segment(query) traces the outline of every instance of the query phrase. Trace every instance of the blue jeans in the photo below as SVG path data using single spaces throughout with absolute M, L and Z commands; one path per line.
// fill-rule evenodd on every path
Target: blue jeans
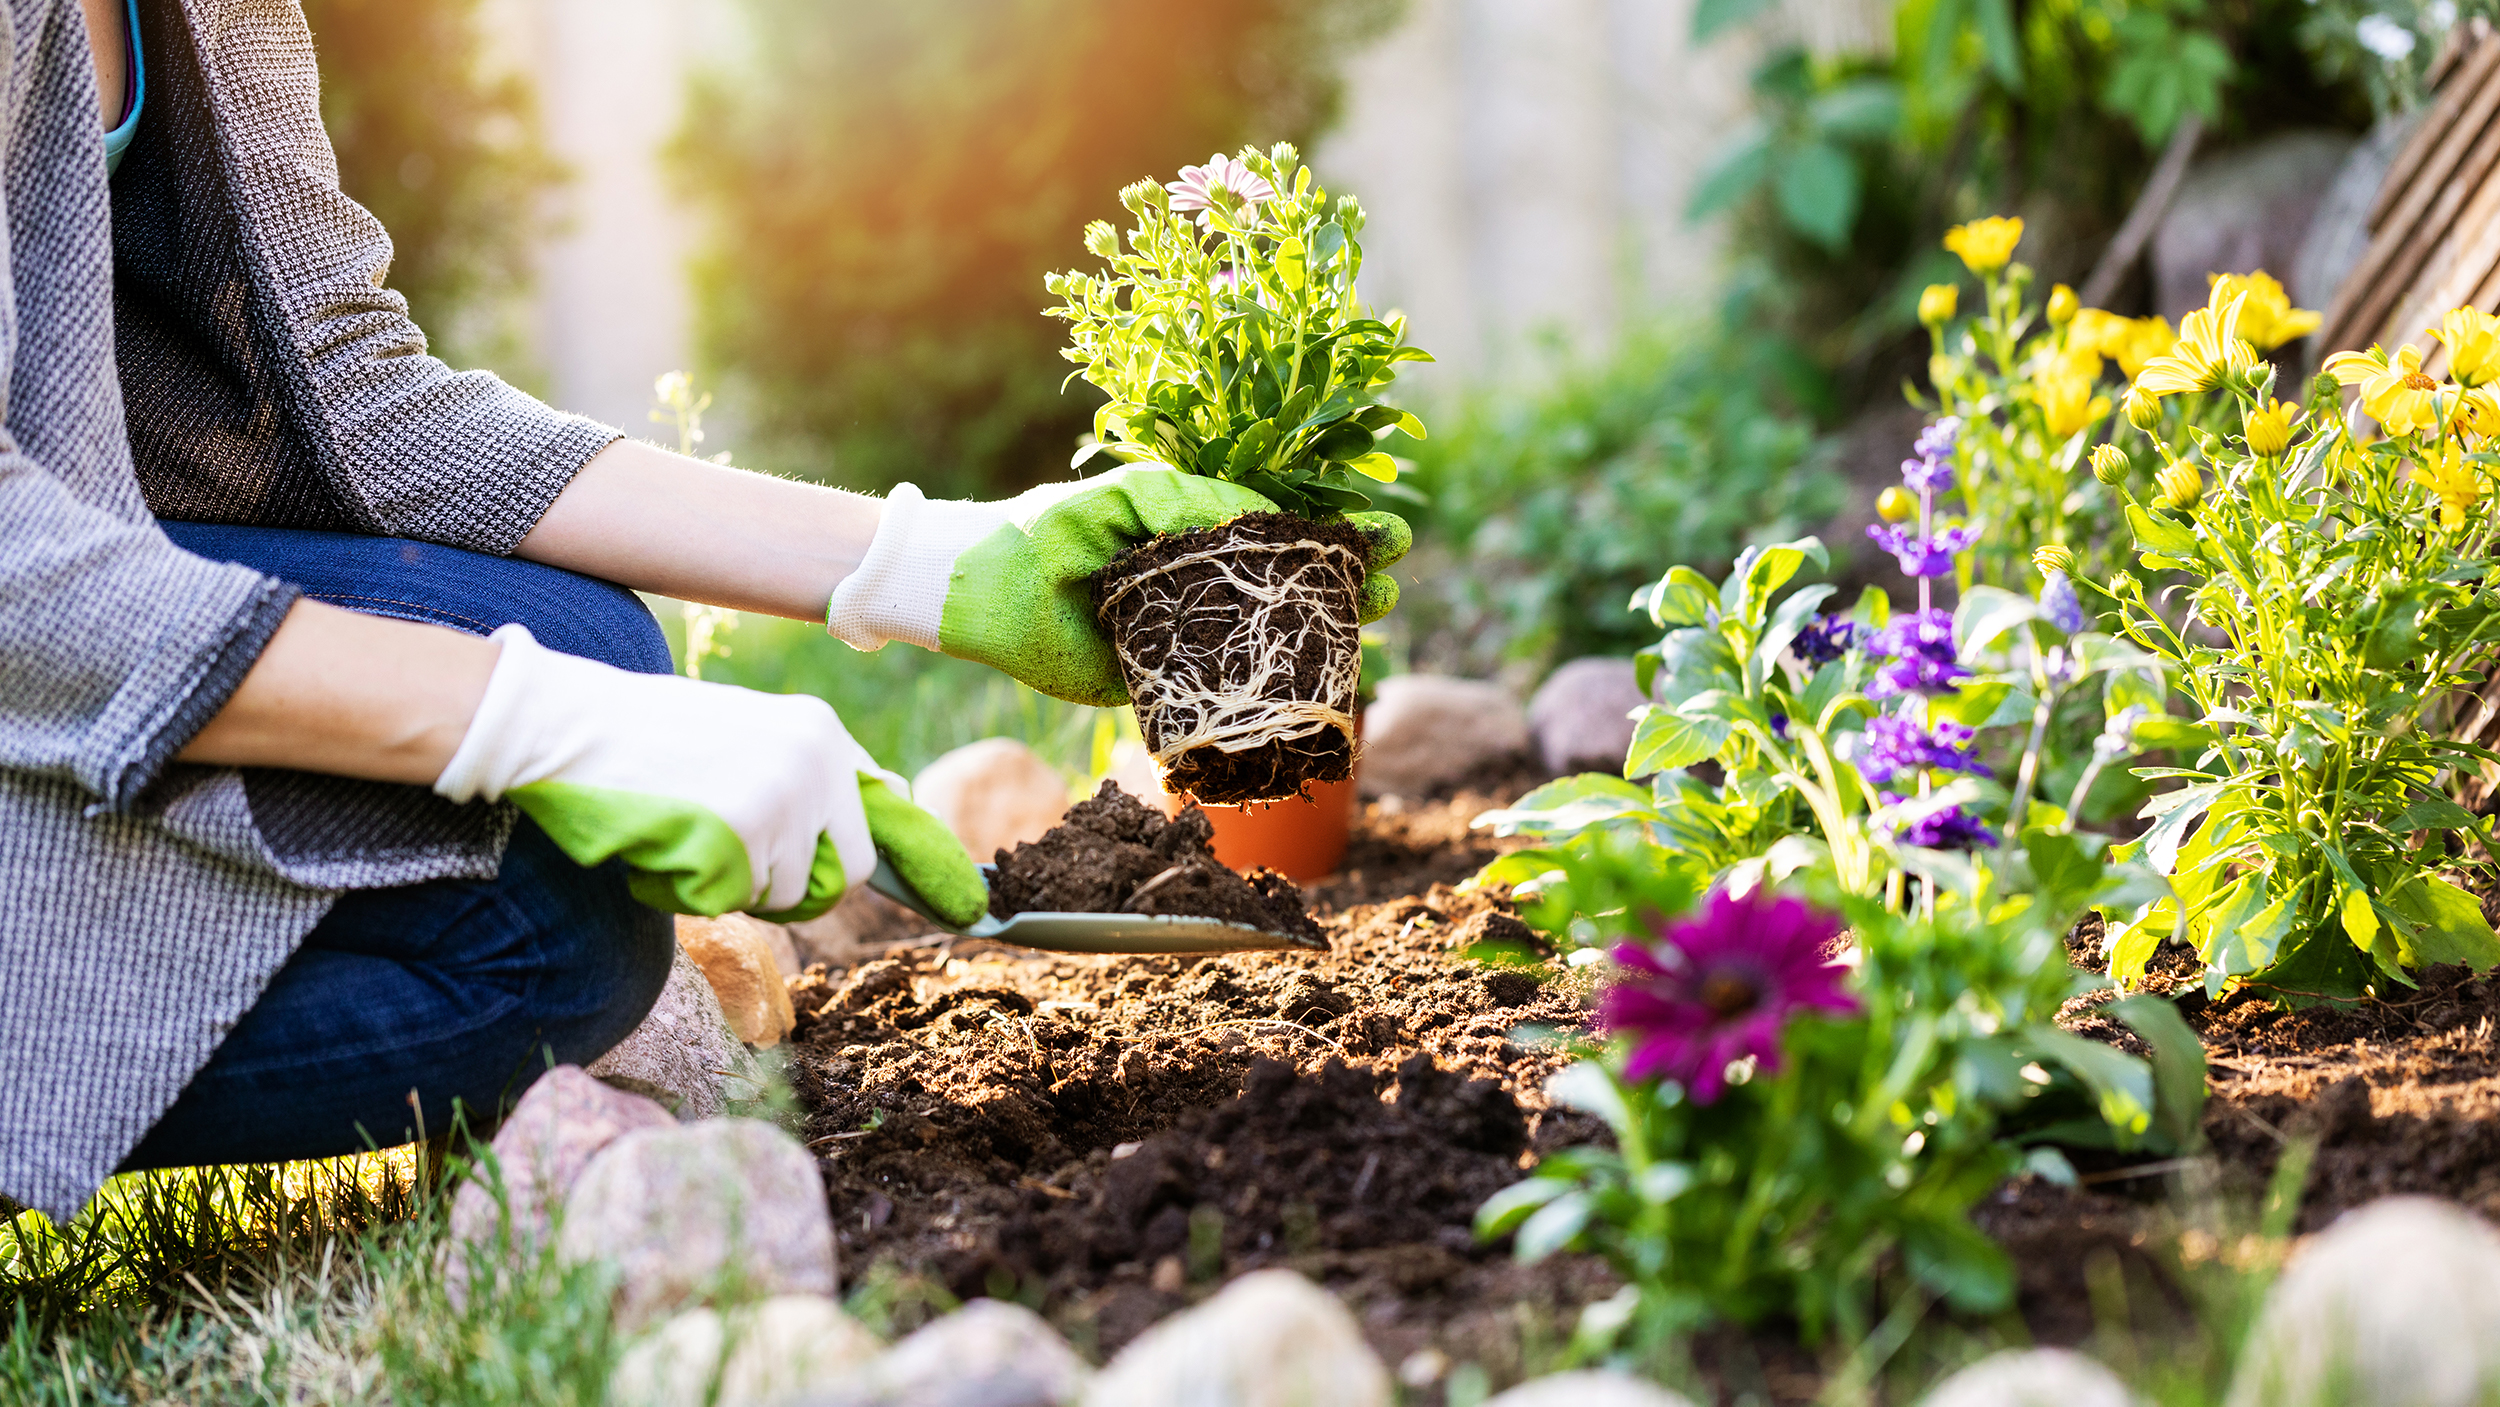
M 439 881 L 343 895 L 123 1166 L 132 1169 L 324 1157 L 397 1144 L 450 1127 L 456 1102 L 474 1124 L 494 1118 L 553 1063 L 587 1063 L 633 1031 L 657 998 L 674 956 L 672 919 L 632 900 L 621 863 L 583 869 L 523 818 L 494 881 Z M 162 526 L 179 546 L 298 584 L 309 597 L 359 611 L 485 633 L 516 620 L 548 647 L 650 674 L 670 671 L 666 641 L 649 611 L 625 588 L 540 565 L 392 538 L 167 522 Z

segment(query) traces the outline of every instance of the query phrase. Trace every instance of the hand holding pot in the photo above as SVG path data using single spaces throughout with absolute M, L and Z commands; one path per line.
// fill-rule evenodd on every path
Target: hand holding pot
M 908 802 L 908 785 L 876 765 L 820 698 L 766 694 L 670 676 L 638 674 L 546 650 L 520 625 L 494 632 L 502 650 L 467 733 L 433 789 L 453 801 L 509 800 L 535 820 L 567 855 L 586 866 L 622 858 L 636 899 L 654 908 L 709 916 L 743 908 L 771 920 L 796 921 L 821 913 L 874 870 L 880 853 L 949 922 L 971 922 L 987 907 L 986 884 L 962 847 L 935 817 Z
M 882 523 L 862 565 L 832 595 L 828 623 L 833 634 L 866 651 L 896 639 L 999 668 L 1045 694 L 1097 707 L 1129 701 L 1111 649 L 1095 622 L 1088 581 L 1121 551 L 1162 534 L 1218 525 L 1247 513 L 1276 511 L 1270 499 L 1227 481 L 1157 466 L 1130 466 L 1087 478 L 1039 487 L 1015 498 L 989 503 L 927 500 L 912 484 L 898 485 L 886 502 Z M 1404 521 L 1383 511 L 1347 515 L 1367 542 L 1367 572 L 1358 603 L 1361 622 L 1376 620 L 1396 604 L 1398 588 L 1383 570 L 1405 554 L 1412 536 Z

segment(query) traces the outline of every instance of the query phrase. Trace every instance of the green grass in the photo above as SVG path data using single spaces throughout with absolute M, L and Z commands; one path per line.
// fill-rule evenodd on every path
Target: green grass
M 830 702 L 855 740 L 885 765 L 908 777 L 948 750 L 985 737 L 1018 738 L 1075 781 L 1092 774 L 1098 731 L 1121 711 L 1096 709 L 1048 698 L 991 669 L 898 643 L 864 654 L 829 635 L 820 624 L 738 613 L 715 638 L 716 651 L 701 661 L 701 677 L 770 692 L 811 694 Z M 677 602 L 652 600 L 683 669 L 687 619 Z

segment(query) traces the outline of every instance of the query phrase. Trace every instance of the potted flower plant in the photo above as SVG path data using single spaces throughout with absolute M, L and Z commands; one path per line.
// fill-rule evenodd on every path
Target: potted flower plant
M 1110 563 L 1095 580 L 1095 607 L 1121 667 L 1147 745 L 1173 789 L 1217 805 L 1276 799 L 1353 774 L 1365 536 L 1346 516 L 1370 507 L 1370 488 L 1394 481 L 1397 465 L 1376 443 L 1391 428 L 1424 434 L 1415 416 L 1378 401 L 1400 362 L 1431 359 L 1405 342 L 1402 318 L 1373 318 L 1357 296 L 1363 211 L 1351 197 L 1329 198 L 1289 144 L 1187 168 L 1169 186 L 1140 181 L 1120 193 L 1135 222 L 1123 240 L 1107 221 L 1088 226 L 1084 243 L 1105 270 L 1051 274 L 1046 287 L 1064 302 L 1048 312 L 1072 324 L 1067 357 L 1109 398 L 1077 463 L 1102 455 L 1224 478 L 1264 496 L 1278 509 L 1143 544 Z

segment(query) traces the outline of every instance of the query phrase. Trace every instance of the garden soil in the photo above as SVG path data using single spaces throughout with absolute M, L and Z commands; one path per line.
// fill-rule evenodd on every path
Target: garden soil
M 1105 781 L 1096 795 L 1068 810 L 1064 821 L 1039 839 L 999 851 L 991 889 L 991 912 L 1001 919 L 1036 911 L 1202 916 L 1317 940 L 1322 936 L 1291 879 L 1264 868 L 1243 875 L 1226 867 L 1212 854 L 1213 824 L 1197 806 L 1186 806 L 1174 818 L 1133 798 L 1112 781 Z
M 1472 1210 L 1546 1151 L 1599 1136 L 1591 1120 L 1545 1107 L 1542 1081 L 1570 1057 L 1551 1035 L 1580 1021 L 1588 993 L 1575 972 L 1470 960 L 1497 950 L 1535 955 L 1538 941 L 1501 894 L 1460 887 L 1504 846 L 1466 823 L 1540 780 L 1532 763 L 1514 759 L 1441 796 L 1384 799 L 1365 808 L 1343 874 L 1302 894 L 1332 951 L 1190 959 L 1065 957 L 929 936 L 893 945 L 882 958 L 793 980 L 800 1020 L 790 1067 L 841 1239 L 846 1278 L 882 1283 L 904 1302 L 920 1291 L 1023 1297 L 1099 1357 L 1250 1268 L 1291 1266 L 1341 1294 L 1391 1368 L 1480 1362 L 1498 1386 L 1529 1365 L 1548 1366 L 1580 1307 L 1618 1288 L 1600 1262 L 1570 1255 L 1526 1268 L 1472 1238 Z M 2304 1233 L 2377 1196 L 2433 1193 L 2500 1218 L 2500 981 L 2434 969 L 2417 991 L 2368 1010 L 2279 1011 L 2257 1000 L 2205 1002 L 2190 954 L 2164 952 L 2150 986 L 2173 995 L 2208 1047 L 2212 1078 L 2204 1157 L 2079 1159 L 2081 1187 L 2020 1178 L 1987 1200 L 1975 1219 L 2015 1257 L 2026 1331 L 2041 1342 L 2080 1343 L 2107 1321 L 2116 1285 L 2138 1332 L 2175 1332 L 2201 1263 L 2232 1257 L 2287 1146 L 2318 1145 L 2296 1226 Z M 1702 1378 L 1767 1402 L 1809 1402 L 1823 1387 L 1817 1358 L 1775 1326 L 1694 1346 Z M 2135 1039 L 2082 997 L 2061 1018 L 2072 1030 L 2123 1045 Z M 2079 930 L 2076 957 L 2087 962 L 2098 936 Z M 1438 1387 L 1421 1387 L 1407 1402 L 1440 1402 Z

